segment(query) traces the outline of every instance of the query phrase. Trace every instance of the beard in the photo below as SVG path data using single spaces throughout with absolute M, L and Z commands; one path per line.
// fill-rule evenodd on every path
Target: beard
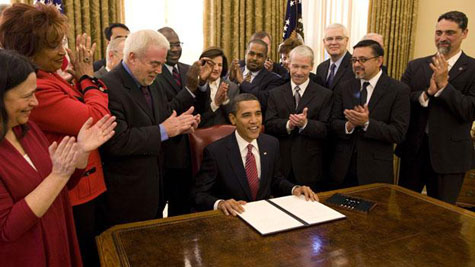
M 439 53 L 443 55 L 447 55 L 450 52 L 451 48 L 451 44 L 447 42 L 439 42 L 437 45 L 437 49 Z M 441 44 L 446 44 L 449 46 L 441 46 Z

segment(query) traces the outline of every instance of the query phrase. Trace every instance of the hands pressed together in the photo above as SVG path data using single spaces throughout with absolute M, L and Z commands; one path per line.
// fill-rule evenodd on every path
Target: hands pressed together
M 194 132 L 194 131 L 199 125 L 201 119 L 200 114 L 193 115 L 194 107 L 190 107 L 186 112 L 184 112 L 178 116 L 177 115 L 176 111 L 173 111 L 171 115 L 161 124 L 165 129 L 167 133 L 168 137 L 173 137 L 181 134 Z
M 60 143 L 54 142 L 49 146 L 49 152 L 52 163 L 52 173 L 65 179 L 69 179 L 71 175 L 78 166 L 84 165 L 81 161 L 85 160 L 87 165 L 87 160 L 89 153 L 108 141 L 114 134 L 114 129 L 117 124 L 114 116 L 106 115 L 105 116 L 93 125 L 92 126 L 93 119 L 89 118 L 82 127 L 77 137 L 77 142 L 75 137 L 71 137 L 67 136 L 62 139 Z
M 239 63 L 238 59 L 234 59 L 230 64 L 229 75 L 230 80 L 239 84 L 243 82 L 244 80 L 243 73 L 239 65 Z
M 347 120 L 347 130 L 350 131 L 354 129 L 354 128 L 358 126 L 362 126 L 363 127 L 369 120 L 369 111 L 367 103 L 363 106 L 359 105 L 354 107 L 354 109 L 345 109 L 344 112 L 345 117 Z
M 448 72 L 448 63 L 444 56 L 440 53 L 437 53 L 432 59 L 432 63 L 430 63 L 430 67 L 433 71 L 433 74 L 430 81 L 430 85 L 428 89 L 427 88 L 427 93 L 431 96 L 435 95 L 436 93 L 447 86 L 449 77 Z
M 308 109 L 309 108 L 305 107 L 302 112 L 303 113 L 297 114 L 290 114 L 289 117 L 289 126 L 290 130 L 292 130 L 296 127 L 300 128 L 304 127 L 307 123 L 308 121 L 307 117 Z

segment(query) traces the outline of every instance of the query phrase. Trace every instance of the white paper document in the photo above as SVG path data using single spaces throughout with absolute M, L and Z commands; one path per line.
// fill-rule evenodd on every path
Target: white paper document
M 283 197 L 260 201 L 250 202 L 243 206 L 246 211 L 237 215 L 263 235 L 270 234 L 278 232 L 307 226 L 334 220 L 345 218 L 346 216 L 318 202 L 306 201 L 303 196 L 299 197 L 292 195 Z

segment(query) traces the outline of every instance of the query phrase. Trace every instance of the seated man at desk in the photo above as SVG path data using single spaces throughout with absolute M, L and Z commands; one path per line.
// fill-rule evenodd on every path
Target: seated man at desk
M 285 179 L 278 171 L 279 145 L 277 138 L 264 134 L 260 134 L 262 125 L 262 113 L 258 99 L 252 94 L 241 94 L 235 97 L 229 117 L 232 124 L 236 126 L 236 131 L 229 135 L 207 146 L 204 150 L 201 168 L 196 177 L 193 192 L 193 199 L 197 210 L 204 210 L 219 209 L 225 214 L 234 216 L 244 211 L 243 205 L 248 201 L 260 200 L 279 195 L 293 194 L 297 196 L 304 195 L 307 200 L 318 201 L 318 197 L 309 187 L 295 185 Z

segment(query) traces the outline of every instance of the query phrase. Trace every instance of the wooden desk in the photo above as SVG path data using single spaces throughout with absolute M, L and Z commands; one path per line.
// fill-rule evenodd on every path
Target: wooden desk
M 350 266 L 475 266 L 475 213 L 439 201 L 394 185 L 375 184 L 346 189 L 337 191 L 377 202 L 377 206 L 367 215 L 339 209 L 348 218 L 341 220 L 263 237 L 239 218 L 222 215 L 218 210 L 182 216 L 116 226 L 108 230 L 97 238 L 98 247 L 102 265 L 107 266 Z M 336 191 L 318 194 L 323 201 Z

